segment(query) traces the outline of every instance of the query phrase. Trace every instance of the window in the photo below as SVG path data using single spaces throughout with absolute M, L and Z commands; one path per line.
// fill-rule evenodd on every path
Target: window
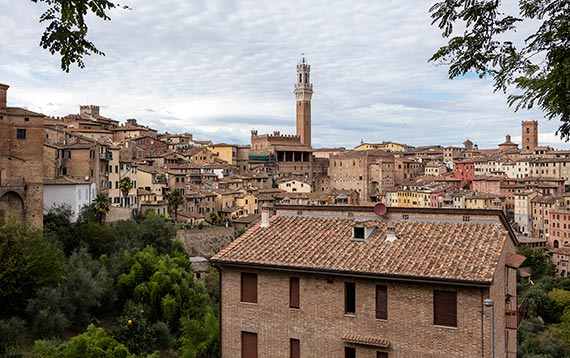
M 251 273 L 241 272 L 241 302 L 257 303 L 257 274 Z
M 388 358 L 388 353 L 386 352 L 378 352 L 377 351 L 376 358 Z
M 376 319 L 380 319 L 387 320 L 387 286 L 383 285 L 376 285 Z
M 67 169 L 66 167 L 62 167 L 61 170 L 61 174 L 62 176 L 66 176 L 67 174 Z
M 356 239 L 364 239 L 365 237 L 365 228 L 363 227 L 354 227 L 354 232 L 353 232 L 355 240 Z
M 241 331 L 241 358 L 258 358 L 257 339 L 257 334 L 255 333 Z
M 90 159 L 94 159 L 95 158 L 95 154 L 94 150 L 90 150 Z
M 26 129 L 18 128 L 17 127 L 16 138 L 19 139 L 26 139 Z
M 297 277 L 290 277 L 290 308 L 299 308 L 300 306 L 299 278 Z
M 434 290 L 434 325 L 448 326 L 453 327 L 457 327 L 457 312 L 456 291 L 448 291 Z
M 300 358 L 300 340 L 296 339 L 290 339 L 290 358 Z
M 71 157 L 71 151 L 69 150 L 63 150 L 62 154 L 62 158 L 65 159 L 70 159 Z
M 345 358 L 356 358 L 356 349 L 353 347 L 345 347 Z
M 353 282 L 345 282 L 345 314 L 355 314 L 355 283 Z

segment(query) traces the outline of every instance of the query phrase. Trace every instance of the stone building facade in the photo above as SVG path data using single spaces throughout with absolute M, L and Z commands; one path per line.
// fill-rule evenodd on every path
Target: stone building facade
M 395 162 L 393 154 L 387 152 L 381 149 L 376 150 L 348 151 L 337 154 L 330 157 L 329 169 L 330 185 L 331 190 L 353 190 L 358 192 L 362 201 L 376 201 L 377 196 L 386 189 L 394 187 L 394 182 Z
M 43 222 L 43 163 L 44 115 L 20 108 L 7 106 L 7 93 L 9 86 L 0 83 L 0 219 L 10 217 L 23 218 L 35 226 L 41 226 Z

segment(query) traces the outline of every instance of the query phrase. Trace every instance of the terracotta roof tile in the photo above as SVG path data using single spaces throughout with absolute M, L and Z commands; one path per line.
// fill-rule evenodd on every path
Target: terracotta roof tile
M 295 216 L 285 216 L 275 215 L 270 219 L 271 227 L 261 228 L 259 223 L 212 258 L 220 264 L 247 264 L 312 270 L 337 271 L 379 276 L 413 277 L 417 279 L 475 282 L 489 284 L 492 280 L 504 242 L 509 239 L 509 233 L 500 222 L 439 222 L 435 220 L 417 221 L 391 221 L 399 238 L 391 243 L 386 241 L 386 221 L 374 218 L 376 228 L 367 240 L 358 242 L 351 240 L 353 227 L 358 220 L 351 218 Z
M 526 259 L 526 257 L 521 255 L 515 254 L 510 254 L 506 256 L 506 265 L 513 268 L 519 268 Z
M 344 342 L 358 344 L 387 348 L 390 343 L 387 339 L 375 336 L 367 336 L 349 333 L 341 337 Z

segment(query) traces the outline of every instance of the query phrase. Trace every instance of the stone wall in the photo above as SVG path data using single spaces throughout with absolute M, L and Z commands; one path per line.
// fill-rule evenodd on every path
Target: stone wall
M 177 234 L 177 240 L 182 242 L 190 256 L 200 256 L 209 258 L 233 241 L 234 237 L 234 227 L 216 227 L 214 228 L 206 228 L 202 230 L 197 229 L 185 230 L 179 230 Z
M 132 219 L 132 208 L 114 207 L 112 206 L 109 211 L 109 212 L 106 216 L 106 221 L 107 223 L 120 221 L 121 220 L 127 220 Z

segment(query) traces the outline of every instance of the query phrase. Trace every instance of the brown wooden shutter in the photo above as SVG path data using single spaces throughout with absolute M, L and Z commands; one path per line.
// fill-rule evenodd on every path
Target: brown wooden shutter
M 290 307 L 293 308 L 299 308 L 300 306 L 299 278 L 297 277 L 290 277 Z
M 246 332 L 242 331 L 241 339 L 242 347 L 241 358 L 258 358 L 257 337 L 257 333 Z
M 387 286 L 381 285 L 377 285 L 376 288 L 376 319 L 382 319 L 386 320 L 388 318 L 387 305 Z
M 345 347 L 345 358 L 356 358 L 356 349 L 353 347 Z
M 434 290 L 434 324 L 437 325 L 457 327 L 457 296 L 455 291 L 446 291 Z
M 377 352 L 376 358 L 388 358 L 388 353 L 386 352 Z
M 257 274 L 251 273 L 241 272 L 241 301 L 246 302 L 257 303 Z
M 290 339 L 290 358 L 300 358 L 300 340 L 296 339 Z

